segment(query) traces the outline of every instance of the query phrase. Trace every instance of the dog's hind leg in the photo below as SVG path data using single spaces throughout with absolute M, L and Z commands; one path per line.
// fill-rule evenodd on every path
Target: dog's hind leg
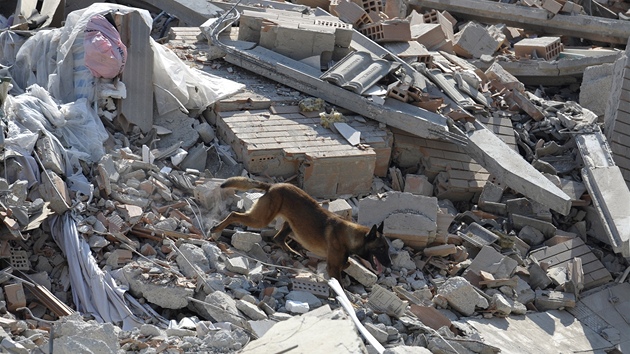
M 216 233 L 220 232 L 228 226 L 232 224 L 240 224 L 255 228 L 262 228 L 268 225 L 276 217 L 278 210 L 274 210 L 270 208 L 268 195 L 266 194 L 258 200 L 251 209 L 246 212 L 232 212 L 222 221 L 211 229 L 211 233 Z

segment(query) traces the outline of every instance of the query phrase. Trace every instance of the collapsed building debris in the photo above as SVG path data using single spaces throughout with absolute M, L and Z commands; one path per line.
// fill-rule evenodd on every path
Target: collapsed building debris
M 600 40 L 556 27 L 564 15 L 601 24 L 614 22 L 582 14 L 585 9 L 569 1 L 522 2 L 531 6 L 492 3 L 498 9 L 518 6 L 533 14 L 545 13 L 544 37 L 534 38 L 500 23 L 526 27 L 494 12 L 466 23 L 466 14 L 411 2 L 318 2 L 319 9 L 297 4 L 249 0 L 234 4 L 162 0 L 145 6 L 163 13 L 111 4 L 96 4 L 68 14 L 64 27 L 38 30 L 32 37 L 12 29 L 1 32 L 3 72 L 1 91 L 3 137 L 0 260 L 5 267 L 0 276 L 5 303 L 0 307 L 3 351 L 97 352 L 193 352 L 330 351 L 342 347 L 351 352 L 446 352 L 469 353 L 579 351 L 623 352 L 629 348 L 623 312 L 628 271 L 628 190 L 623 162 L 623 80 L 611 79 L 614 115 L 594 113 L 575 103 L 575 91 L 529 86 L 499 58 L 504 54 L 526 66 L 561 62 L 568 36 Z M 272 238 L 281 222 L 258 228 L 233 227 L 213 236 L 207 231 L 230 211 L 251 208 L 260 192 L 234 193 L 218 186 L 233 174 L 294 183 L 341 217 L 367 225 L 384 222 L 384 232 L 391 242 L 392 267 L 375 271 L 366 260 L 351 258 L 341 280 L 327 279 L 324 260 L 307 251 L 292 256 L 274 245 Z M 118 31 L 127 51 L 124 70 L 110 78 L 95 77 L 90 64 L 81 61 L 84 26 L 100 14 Z M 56 9 L 26 9 L 21 3 L 17 23 L 36 26 L 35 16 Z M 616 49 L 603 60 L 584 60 L 573 67 L 594 65 L 621 57 Z M 192 27 L 155 28 L 163 17 Z M 33 52 L 58 59 L 35 64 Z M 474 1 L 478 9 L 490 2 Z

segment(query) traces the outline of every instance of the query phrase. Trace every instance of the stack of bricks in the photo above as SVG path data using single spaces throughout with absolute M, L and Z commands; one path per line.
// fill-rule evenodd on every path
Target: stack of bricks
M 364 148 L 350 145 L 341 135 L 323 127 L 317 115 L 301 113 L 298 106 L 284 106 L 267 110 L 223 112 L 217 112 L 217 129 L 221 134 L 221 139 L 229 143 L 234 150 L 238 159 L 250 173 L 276 177 L 289 178 L 297 175 L 301 188 L 314 197 L 331 198 L 346 194 L 355 195 L 367 194 L 371 189 L 374 174 L 382 177 L 386 175 L 391 154 L 392 138 L 391 134 L 376 123 L 366 121 L 359 117 L 346 117 L 350 126 L 361 133 L 361 142 Z
M 428 139 L 410 135 L 402 131 L 393 129 L 395 139 L 393 156 L 400 168 L 411 168 L 419 166 L 423 174 L 427 176 L 434 186 L 434 195 L 440 199 L 446 198 L 456 201 L 468 201 L 477 199 L 490 175 L 486 170 L 467 154 L 464 148 L 450 142 Z
M 559 37 L 539 37 L 537 38 L 526 38 L 514 44 L 514 50 L 517 57 L 522 58 L 531 58 L 535 57 L 546 60 L 553 60 L 557 58 L 564 48 L 563 44 L 561 42 Z
M 349 53 L 353 34 L 352 25 L 342 22 L 337 17 L 310 16 L 306 15 L 292 16 L 271 12 L 258 12 L 245 10 L 240 18 L 238 36 L 239 40 L 257 43 L 266 48 L 296 60 L 301 60 L 315 56 L 321 56 L 321 62 L 326 63 L 332 59 L 338 60 Z

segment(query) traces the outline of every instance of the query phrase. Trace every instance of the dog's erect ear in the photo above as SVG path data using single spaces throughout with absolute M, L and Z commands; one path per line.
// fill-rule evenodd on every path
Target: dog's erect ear
M 377 230 L 380 234 L 381 236 L 383 233 L 384 225 L 384 221 L 382 221 L 378 227 L 378 230 Z
M 377 225 L 373 225 L 369 232 L 365 235 L 366 239 L 369 241 L 377 238 L 378 236 L 378 234 Z

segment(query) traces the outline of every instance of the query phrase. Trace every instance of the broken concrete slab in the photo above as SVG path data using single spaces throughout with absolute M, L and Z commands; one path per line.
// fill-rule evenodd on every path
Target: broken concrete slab
M 611 348 L 613 345 L 596 332 L 589 328 L 565 311 L 550 310 L 546 312 L 534 313 L 518 316 L 511 316 L 504 318 L 467 318 L 464 322 L 475 328 L 488 344 L 495 346 L 506 352 L 515 353 L 542 353 L 561 352 L 567 350 L 578 352 L 583 351 L 587 352 L 596 349 Z M 506 342 L 505 335 L 509 336 L 510 340 Z
M 578 148 L 584 162 L 584 167 L 582 171 L 582 177 L 600 218 L 608 240 L 603 240 L 611 245 L 615 252 L 619 253 L 626 257 L 630 257 L 630 210 L 627 206 L 630 199 L 630 191 L 624 180 L 619 167 L 615 165 L 611 150 L 599 128 L 595 132 L 588 134 L 579 134 L 575 138 Z
M 630 302 L 626 295 L 630 288 L 630 284 L 624 282 L 622 283 L 615 283 L 592 290 L 583 294 L 575 307 L 566 310 L 572 314 L 589 329 L 601 334 L 609 340 L 613 345 L 617 345 L 621 352 L 625 352 L 630 350 L 630 326 L 626 320 L 624 315 L 630 306 Z
M 565 215 L 569 213 L 571 206 L 571 201 L 570 197 L 528 163 L 515 151 L 509 148 L 495 135 L 486 129 L 480 124 L 476 123 L 475 127 L 481 127 L 465 134 L 469 141 L 469 154 L 505 185 L 545 206 Z M 506 148 L 496 149 L 497 145 Z

